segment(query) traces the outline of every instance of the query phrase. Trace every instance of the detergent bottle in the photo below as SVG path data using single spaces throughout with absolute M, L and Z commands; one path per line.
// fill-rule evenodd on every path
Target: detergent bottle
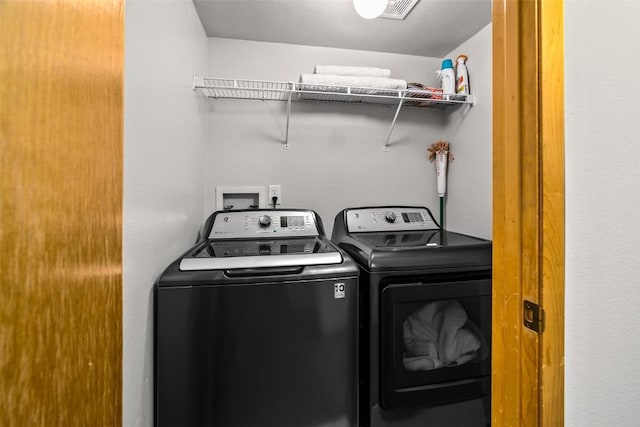
M 449 99 L 449 95 L 448 97 L 447 94 L 455 94 L 455 77 L 453 67 L 453 63 L 451 59 L 443 59 L 441 69 L 436 72 L 441 81 L 441 87 L 443 91 L 444 95 L 444 99 Z
M 459 95 L 470 95 L 468 72 L 465 62 L 468 59 L 466 55 L 459 55 L 456 59 L 456 93 Z

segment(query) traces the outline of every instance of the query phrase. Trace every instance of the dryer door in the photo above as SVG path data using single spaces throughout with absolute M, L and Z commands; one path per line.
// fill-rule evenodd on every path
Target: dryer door
M 406 407 L 425 407 L 477 398 L 490 394 L 491 292 L 491 282 L 489 278 L 478 280 L 430 283 L 391 284 L 383 289 L 381 297 L 381 404 L 386 409 Z

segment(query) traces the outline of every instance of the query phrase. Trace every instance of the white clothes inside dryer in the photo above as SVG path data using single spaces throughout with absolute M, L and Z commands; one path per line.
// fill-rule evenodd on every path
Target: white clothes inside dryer
M 422 371 L 448 367 L 459 366 L 475 359 L 479 356 L 484 340 L 481 331 L 469 318 L 465 310 L 459 301 L 451 299 L 432 302 L 425 305 L 410 315 L 403 324 L 403 335 L 405 347 L 403 362 L 405 369 L 412 371 Z

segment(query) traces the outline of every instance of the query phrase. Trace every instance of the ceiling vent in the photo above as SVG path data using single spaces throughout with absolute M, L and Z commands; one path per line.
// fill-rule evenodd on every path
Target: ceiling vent
M 397 19 L 400 20 L 405 19 L 405 18 L 418 2 L 420 0 L 389 0 L 388 5 L 386 9 L 380 17 L 381 18 Z

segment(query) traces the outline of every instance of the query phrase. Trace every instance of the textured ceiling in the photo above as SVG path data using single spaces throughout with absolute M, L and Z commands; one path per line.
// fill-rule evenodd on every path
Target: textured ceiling
M 353 8 L 353 0 L 192 0 L 195 6 L 207 35 L 213 37 L 363 50 L 435 57 L 443 57 L 489 23 L 491 19 L 491 0 L 421 0 L 404 20 L 384 19 L 380 18 L 368 20 L 359 17 Z

